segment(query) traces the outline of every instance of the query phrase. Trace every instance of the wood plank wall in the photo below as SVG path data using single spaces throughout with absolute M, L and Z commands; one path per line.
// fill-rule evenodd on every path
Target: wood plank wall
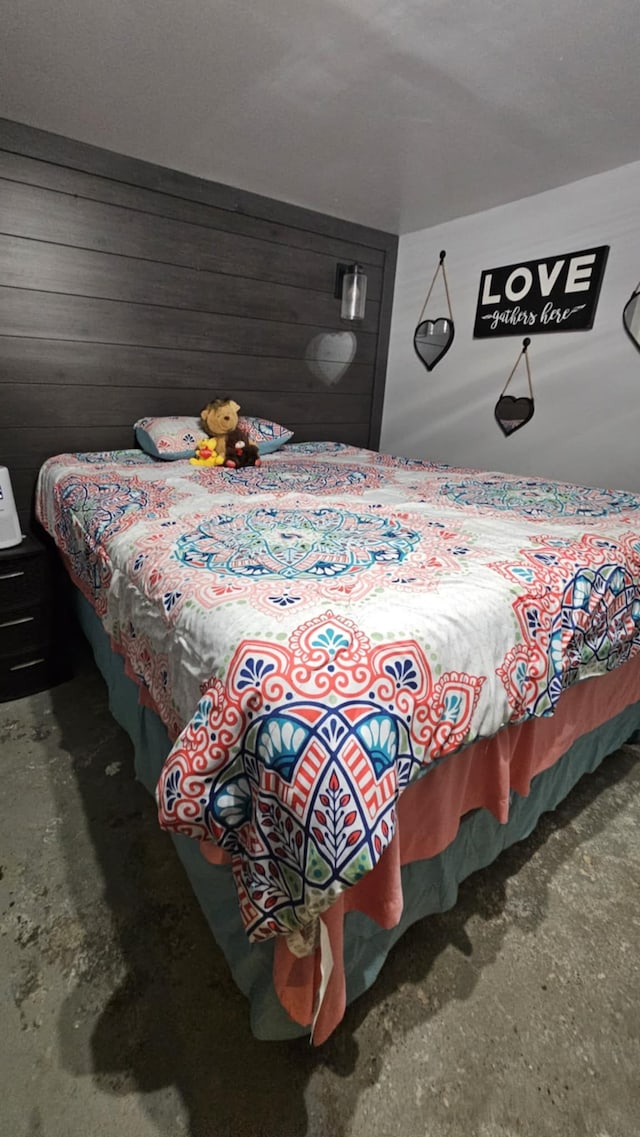
M 225 394 L 236 398 L 245 413 L 268 416 L 293 428 L 297 440 L 328 438 L 376 448 L 379 438 L 397 244 L 395 236 L 202 180 L 0 119 L 0 463 L 9 467 L 21 517 L 28 520 L 37 471 L 46 457 L 64 451 L 114 448 L 133 444 L 133 422 L 143 415 L 196 414 L 207 399 Z M 362 262 L 369 278 L 366 319 L 356 327 L 342 322 L 333 292 L 337 262 Z M 317 377 L 318 365 L 336 360 L 336 333 L 355 333 L 355 354 L 344 376 L 335 385 Z

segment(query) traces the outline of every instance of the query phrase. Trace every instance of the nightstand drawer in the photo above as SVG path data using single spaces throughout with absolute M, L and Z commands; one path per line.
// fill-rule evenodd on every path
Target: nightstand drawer
M 69 659 L 65 601 L 61 588 L 56 586 L 57 562 L 50 548 L 32 534 L 27 534 L 19 545 L 0 550 L 0 703 L 34 694 L 69 678 Z
M 58 680 L 57 668 L 50 648 L 39 652 L 35 651 L 18 657 L 0 658 L 0 702 L 17 699 L 40 691 L 55 684 Z
M 0 658 L 22 654 L 49 642 L 51 638 L 52 622 L 52 616 L 49 608 L 40 606 L 26 610 L 0 611 Z
M 48 583 L 48 568 L 45 556 L 23 557 L 5 561 L 4 557 L 0 562 L 0 614 L 40 602 Z

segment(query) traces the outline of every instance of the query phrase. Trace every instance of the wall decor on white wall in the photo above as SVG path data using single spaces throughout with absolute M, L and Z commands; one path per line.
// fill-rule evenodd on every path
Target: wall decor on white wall
M 510 436 L 529 422 L 533 416 L 535 408 L 528 351 L 531 341 L 529 337 L 524 337 L 522 348 L 504 386 L 494 409 L 494 416 L 505 437 Z M 529 396 L 514 397 L 506 394 L 507 390 L 523 357 L 525 362 L 529 393 Z
M 428 371 L 432 370 L 448 351 L 454 339 L 455 331 L 449 289 L 444 262 L 446 255 L 446 250 L 441 250 L 437 267 L 422 308 L 414 334 L 414 348 L 419 358 Z M 442 275 L 449 316 L 435 318 L 431 317 L 424 319 L 426 309 L 432 294 L 437 278 L 441 272 Z
M 609 249 L 609 245 L 481 271 L 473 338 L 516 335 L 523 332 L 536 333 L 588 330 L 592 329 Z
M 640 276 L 640 166 L 638 162 L 488 210 L 400 236 L 380 448 L 387 452 L 464 467 L 640 492 L 640 355 L 622 326 L 622 310 Z M 472 338 L 481 272 L 487 267 L 542 259 L 555 250 L 586 250 L 609 244 L 610 248 L 593 328 L 587 334 L 534 334 L 529 352 L 534 386 L 535 415 L 509 442 L 494 421 L 493 408 L 528 329 L 522 326 L 517 337 Z M 452 292 L 456 332 L 452 349 L 429 376 L 414 351 L 413 334 L 428 282 L 442 248 L 447 249 L 446 268 Z M 506 394 L 528 394 L 523 362 Z
M 628 335 L 638 350 L 640 350 L 640 282 L 624 307 L 623 312 L 623 325 Z

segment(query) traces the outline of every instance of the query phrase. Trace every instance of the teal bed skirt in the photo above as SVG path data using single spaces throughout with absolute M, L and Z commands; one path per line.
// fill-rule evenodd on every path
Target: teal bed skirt
M 404 908 L 401 920 L 395 928 L 386 931 L 362 913 L 348 912 L 345 922 L 344 953 L 347 999 L 350 1003 L 373 984 L 390 950 L 410 925 L 423 917 L 450 909 L 456 902 L 459 884 L 472 873 L 492 863 L 503 850 L 530 835 L 543 812 L 554 810 L 584 774 L 593 772 L 606 756 L 628 741 L 640 741 L 640 701 L 594 731 L 580 738 L 553 767 L 535 777 L 526 799 L 512 792 L 509 821 L 501 825 L 487 810 L 476 810 L 463 819 L 456 839 L 438 856 L 402 867 Z M 272 985 L 273 941 L 251 945 L 243 929 L 230 867 L 210 865 L 202 856 L 196 841 L 172 834 L 179 857 L 216 940 L 224 954 L 238 987 L 249 999 L 251 1029 L 258 1039 L 279 1040 L 303 1036 L 310 1032 L 291 1020 L 281 1005 Z M 123 659 L 111 649 L 109 639 L 91 606 L 76 592 L 78 617 L 108 688 L 111 713 L 133 741 L 136 776 L 153 795 L 162 765 L 172 745 L 158 716 L 138 703 L 138 687 L 125 675 Z

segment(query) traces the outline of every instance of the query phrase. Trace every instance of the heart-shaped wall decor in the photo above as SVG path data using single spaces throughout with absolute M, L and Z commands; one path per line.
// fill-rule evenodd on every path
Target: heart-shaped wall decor
M 629 299 L 623 311 L 623 324 L 628 335 L 636 347 L 640 350 L 640 285 Z
M 338 383 L 348 369 L 355 356 L 357 347 L 357 339 L 355 333 L 348 331 L 343 331 L 332 333 L 321 333 L 313 337 L 307 346 L 305 353 L 306 363 L 313 375 L 325 385 L 330 387 Z
M 448 318 L 441 317 L 434 320 L 426 319 L 419 323 L 414 334 L 414 346 L 416 353 L 427 369 L 430 372 L 443 357 L 449 349 L 453 341 L 455 331 L 453 321 Z
M 497 422 L 505 436 L 508 437 L 529 422 L 534 413 L 534 402 L 532 398 L 522 396 L 517 398 L 507 395 L 502 395 L 495 406 L 494 413 Z

